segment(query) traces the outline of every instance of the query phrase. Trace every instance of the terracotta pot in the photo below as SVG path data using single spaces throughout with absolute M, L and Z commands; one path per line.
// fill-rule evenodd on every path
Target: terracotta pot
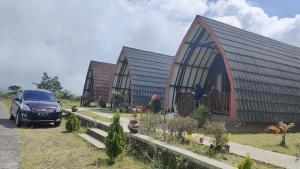
M 73 112 L 77 112 L 78 108 L 76 106 L 72 106 L 71 111 Z
M 139 128 L 138 121 L 136 120 L 130 120 L 129 125 L 128 123 L 128 128 L 131 134 L 132 133 L 137 133 L 138 131 L 138 126 Z

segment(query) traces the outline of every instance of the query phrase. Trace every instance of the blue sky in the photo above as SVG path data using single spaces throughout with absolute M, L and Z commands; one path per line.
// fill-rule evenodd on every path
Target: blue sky
M 251 0 L 247 1 L 251 4 L 252 4 L 255 6 L 261 7 L 269 16 L 290 17 L 296 16 L 294 15 L 296 14 L 300 14 L 300 0 Z

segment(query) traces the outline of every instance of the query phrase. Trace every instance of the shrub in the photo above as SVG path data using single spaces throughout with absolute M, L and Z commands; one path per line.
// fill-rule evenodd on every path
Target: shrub
M 106 154 L 108 155 L 109 159 L 109 164 L 113 164 L 114 163 L 116 158 L 122 153 L 125 147 L 125 135 L 123 131 L 123 129 L 120 123 L 120 115 L 121 114 L 117 113 L 113 116 L 113 122 L 110 126 L 109 129 L 108 134 L 105 140 L 106 150 Z
M 160 117 L 161 116 L 156 114 L 150 113 L 148 113 L 144 115 L 141 120 L 140 123 L 139 131 L 142 133 L 147 134 L 152 134 L 156 132 L 156 128 L 160 126 L 161 122 Z
M 65 125 L 66 130 L 70 132 L 74 131 L 78 131 L 80 128 L 80 122 L 78 118 L 73 114 L 71 114 L 68 119 L 66 123 L 66 127 Z
M 251 169 L 253 165 L 253 161 L 250 156 L 246 156 L 243 160 L 238 163 L 238 169 Z
M 104 99 L 100 99 L 98 104 L 100 104 L 98 105 L 102 108 L 106 108 L 106 103 L 102 100 Z
M 119 92 L 113 92 L 112 95 L 112 101 L 114 110 L 116 111 L 116 109 L 120 108 L 120 107 L 124 100 L 124 96 Z
M 198 121 L 198 128 L 202 128 L 205 123 L 207 120 L 208 114 L 208 110 L 204 105 L 200 105 L 196 110 L 195 112 L 197 123 Z
M 227 131 L 225 124 L 226 123 L 220 122 L 207 122 L 204 126 L 204 134 L 210 137 L 211 138 L 214 145 L 214 148 L 220 151 L 221 151 L 222 148 L 228 143 L 229 139 Z
M 201 167 L 182 157 L 178 155 L 176 155 L 169 151 L 165 149 L 160 148 L 152 144 L 149 144 L 138 141 L 137 140 L 129 139 L 129 143 L 127 147 L 127 153 L 137 159 L 151 167 L 149 168 L 168 169 L 196 169 L 201 168 Z
M 151 97 L 151 100 L 149 104 L 150 107 L 153 113 L 158 113 L 161 109 L 161 103 L 159 97 L 160 96 L 154 95 Z
M 170 135 L 173 136 L 174 136 L 175 133 L 178 140 L 182 140 L 184 138 L 185 134 L 192 134 L 192 132 L 194 132 L 197 127 L 197 121 L 192 118 L 188 117 L 175 117 L 171 119 L 168 119 L 167 122 L 167 129 Z

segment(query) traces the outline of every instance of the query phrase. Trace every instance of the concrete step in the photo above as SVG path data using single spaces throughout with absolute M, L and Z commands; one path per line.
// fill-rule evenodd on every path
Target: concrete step
M 100 129 L 96 128 L 88 128 L 87 133 L 89 135 L 95 138 L 96 139 L 100 140 L 100 141 L 104 142 L 106 137 L 108 134 L 108 133 Z
M 105 147 L 104 143 L 93 137 L 87 134 L 78 134 L 79 136 L 94 146 L 99 149 L 105 149 Z

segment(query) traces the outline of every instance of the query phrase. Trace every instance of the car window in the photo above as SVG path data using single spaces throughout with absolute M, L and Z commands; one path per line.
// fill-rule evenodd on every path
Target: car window
M 55 102 L 56 100 L 53 94 L 49 92 L 40 91 L 36 91 L 32 90 L 33 91 L 24 91 L 23 96 L 24 100 L 27 101 L 44 101 Z

